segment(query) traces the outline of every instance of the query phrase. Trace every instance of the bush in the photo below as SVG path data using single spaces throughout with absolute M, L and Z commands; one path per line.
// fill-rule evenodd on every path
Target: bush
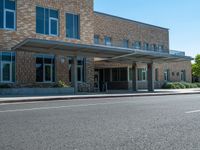
M 60 88 L 64 88 L 71 87 L 65 83 L 66 82 L 60 81 L 53 87 Z
M 11 86 L 7 84 L 0 84 L 0 88 L 11 88 Z
M 179 82 L 168 82 L 170 83 L 166 83 L 161 87 L 164 89 L 181 89 L 192 88 L 196 88 L 200 87 L 200 83 L 193 83 Z

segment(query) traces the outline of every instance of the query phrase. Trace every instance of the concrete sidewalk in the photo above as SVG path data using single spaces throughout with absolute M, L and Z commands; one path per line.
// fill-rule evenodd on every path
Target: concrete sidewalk
M 44 101 L 66 100 L 81 99 L 91 99 L 106 98 L 110 98 L 129 97 L 133 97 L 152 96 L 158 96 L 173 95 L 177 95 L 196 94 L 200 94 L 200 88 L 196 88 L 198 89 L 187 89 L 165 90 L 163 89 L 155 90 L 155 92 L 147 92 L 142 90 L 136 93 L 134 93 L 130 91 L 110 91 L 107 93 L 80 93 L 76 95 L 68 95 L 44 96 L 16 96 L 18 97 L 12 96 L 12 97 L 10 96 L 0 97 L 0 103 L 10 103 L 25 102 Z

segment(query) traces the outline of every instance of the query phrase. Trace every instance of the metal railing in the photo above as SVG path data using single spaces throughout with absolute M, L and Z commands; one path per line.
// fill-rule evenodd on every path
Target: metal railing
M 171 50 L 168 52 L 172 55 L 183 56 L 185 56 L 185 52 L 176 50 Z
M 123 48 L 139 50 L 144 51 L 154 52 L 165 53 L 169 54 L 169 50 L 165 49 L 159 49 L 158 47 L 156 48 L 152 48 L 152 47 L 149 43 L 149 46 L 147 47 L 144 46 L 142 42 L 141 46 L 137 47 L 133 46 L 135 45 L 131 43 L 127 43 L 129 44 L 122 42 L 124 41 L 114 41 L 113 43 L 113 41 L 110 43 L 105 44 L 107 43 L 96 43 L 94 42 L 95 45 L 102 45 L 108 47 L 112 47 Z

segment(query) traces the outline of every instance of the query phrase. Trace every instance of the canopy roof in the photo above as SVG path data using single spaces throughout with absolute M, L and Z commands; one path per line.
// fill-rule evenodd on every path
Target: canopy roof
M 65 42 L 48 40 L 38 39 L 31 39 L 29 38 L 12 48 L 12 50 L 22 50 L 39 53 L 43 53 L 56 54 L 54 53 L 66 54 L 69 56 L 86 56 L 102 58 L 105 60 L 110 61 L 114 61 L 130 63 L 138 61 L 141 62 L 172 62 L 185 61 L 189 61 L 193 60 L 193 58 L 188 56 L 182 56 L 174 55 L 167 53 L 158 52 L 150 51 L 140 50 L 125 48 L 109 46 L 100 45 L 92 44 L 91 45 L 85 44 L 78 44 Z

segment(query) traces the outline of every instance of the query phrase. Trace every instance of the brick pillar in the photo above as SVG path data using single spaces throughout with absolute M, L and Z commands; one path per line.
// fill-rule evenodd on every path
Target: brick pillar
M 132 66 L 132 88 L 134 92 L 137 92 L 138 90 L 137 75 L 137 63 L 133 63 Z
M 153 92 L 154 92 L 154 77 L 155 79 L 154 70 L 154 64 L 152 63 L 150 63 L 146 66 L 148 66 L 148 72 L 147 70 L 148 74 L 148 91 Z
M 67 60 L 64 56 L 56 55 L 55 60 L 55 66 L 56 82 L 57 82 L 61 81 L 67 83 L 65 84 L 69 83 L 69 77 L 68 64 Z

